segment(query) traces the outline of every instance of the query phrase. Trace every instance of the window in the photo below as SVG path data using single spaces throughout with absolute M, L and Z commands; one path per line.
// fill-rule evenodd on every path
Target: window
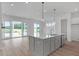
M 34 35 L 35 37 L 39 37 L 40 35 L 40 25 L 38 24 L 34 24 Z
M 2 39 L 9 38 L 18 37 L 27 36 L 27 24 L 22 22 L 14 21 L 3 21 L 2 24 Z

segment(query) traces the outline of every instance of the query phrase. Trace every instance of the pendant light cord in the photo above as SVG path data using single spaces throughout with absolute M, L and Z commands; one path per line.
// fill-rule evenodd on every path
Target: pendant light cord
M 42 19 L 44 19 L 44 2 L 42 2 Z
M 55 13 L 56 9 L 52 9 L 54 10 L 54 22 L 55 20 Z

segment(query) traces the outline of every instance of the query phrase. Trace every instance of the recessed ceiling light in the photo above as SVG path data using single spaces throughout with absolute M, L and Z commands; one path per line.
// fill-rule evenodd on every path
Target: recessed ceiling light
M 25 2 L 27 4 L 30 2 Z
M 14 4 L 9 5 L 12 6 L 14 6 Z

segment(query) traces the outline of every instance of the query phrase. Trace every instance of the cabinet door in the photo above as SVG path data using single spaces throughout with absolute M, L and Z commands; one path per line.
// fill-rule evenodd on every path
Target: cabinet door
M 61 36 L 58 36 L 58 48 L 60 48 L 61 44 Z
M 42 56 L 43 54 L 43 39 L 36 38 L 35 41 L 35 48 L 34 52 L 35 50 L 34 55 L 37 56 Z
M 51 51 L 50 46 L 50 38 L 46 39 L 44 41 L 44 55 L 48 55 Z
M 54 43 L 55 39 L 53 36 L 50 40 L 51 46 L 51 52 L 55 51 L 55 41 Z
M 62 35 L 62 44 L 63 46 L 65 41 L 66 41 L 64 37 L 64 35 Z
M 61 44 L 60 38 L 61 37 L 57 36 L 55 38 L 55 49 L 58 49 L 59 48 Z

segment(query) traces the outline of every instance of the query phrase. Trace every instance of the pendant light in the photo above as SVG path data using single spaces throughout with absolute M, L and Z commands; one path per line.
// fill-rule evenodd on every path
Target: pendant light
M 44 21 L 44 2 L 42 2 L 42 21 Z
M 55 15 L 56 9 L 53 9 L 53 20 L 52 24 L 51 22 L 52 26 L 50 30 L 50 35 L 53 36 L 51 35 L 55 34 L 55 23 L 56 25 L 55 20 Z
M 55 21 L 56 11 L 56 9 L 54 7 L 53 12 L 54 10 L 53 21 L 52 25 L 54 26 L 55 24 L 56 19 Z
M 55 29 L 56 19 L 55 20 L 56 13 L 56 9 L 54 7 L 53 12 L 54 10 L 54 16 L 52 17 L 54 17 L 52 25 L 53 25 L 53 34 L 55 34 Z

